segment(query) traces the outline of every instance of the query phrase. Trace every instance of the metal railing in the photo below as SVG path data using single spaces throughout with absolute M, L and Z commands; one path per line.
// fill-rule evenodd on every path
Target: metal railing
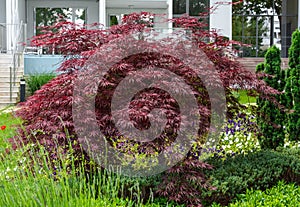
M 4 53 L 12 55 L 11 65 L 9 69 L 10 77 L 10 101 L 12 101 L 13 86 L 16 86 L 17 70 L 22 64 L 23 54 L 25 47 L 25 43 L 27 39 L 26 35 L 27 33 L 26 29 L 26 24 L 22 22 L 19 24 L 12 24 L 0 23 L 0 53 Z

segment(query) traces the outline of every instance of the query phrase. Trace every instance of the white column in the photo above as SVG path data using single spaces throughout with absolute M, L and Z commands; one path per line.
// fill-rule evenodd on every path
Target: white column
M 232 37 L 232 0 L 225 0 L 221 1 L 217 0 L 210 0 L 210 7 L 215 7 L 217 2 L 222 2 L 212 14 L 210 14 L 210 29 L 216 29 L 219 35 L 228 37 L 231 41 Z
M 20 31 L 19 30 L 20 24 L 19 19 L 18 0 L 7 0 L 6 3 L 6 21 L 7 27 L 6 25 L 7 45 L 7 49 L 8 53 L 10 53 L 14 50 L 15 50 L 17 46 L 18 36 Z
M 172 19 L 173 17 L 173 0 L 167 0 L 168 8 L 168 19 Z M 172 22 L 169 22 L 168 25 L 168 27 L 170 30 L 173 26 Z
M 106 17 L 106 0 L 99 0 L 99 23 L 103 24 L 105 28 L 107 26 Z
M 7 23 L 6 28 L 6 47 L 8 54 L 11 51 L 12 47 L 12 29 L 11 31 L 12 26 L 11 26 L 13 22 L 13 18 L 12 5 L 13 2 L 9 0 L 6 0 L 6 25 Z

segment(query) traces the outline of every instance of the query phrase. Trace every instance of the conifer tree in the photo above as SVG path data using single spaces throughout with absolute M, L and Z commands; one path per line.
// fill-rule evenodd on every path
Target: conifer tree
M 285 136 L 284 132 L 284 128 L 285 114 L 279 107 L 270 101 L 263 98 L 263 94 L 257 99 L 258 109 L 258 124 L 260 129 L 259 140 L 263 148 L 268 148 L 275 149 L 279 146 L 283 146 Z M 265 56 L 265 62 L 257 65 L 256 71 L 264 73 L 265 76 L 262 79 L 270 86 L 278 91 L 282 91 L 284 87 L 284 74 L 281 69 L 281 63 L 280 50 L 276 46 L 272 46 L 267 52 Z M 277 102 L 281 103 L 281 94 L 273 95 Z
M 300 31 L 296 30 L 292 36 L 292 43 L 289 49 L 289 68 L 287 71 L 285 90 L 285 104 L 288 110 L 289 108 L 288 115 L 288 126 L 289 140 L 294 141 L 300 141 Z

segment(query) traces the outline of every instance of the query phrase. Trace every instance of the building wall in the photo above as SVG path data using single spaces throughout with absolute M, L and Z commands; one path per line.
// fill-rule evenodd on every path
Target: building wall
M 297 1 L 288 1 L 287 6 L 287 13 L 289 16 L 287 18 L 287 23 L 290 24 L 290 27 L 293 32 L 297 27 L 298 29 L 298 5 Z
M 6 21 L 6 0 L 0 0 L 0 6 L 1 4 L 0 9 L 0 23 L 5 23 Z
M 21 22 L 25 23 L 27 22 L 26 17 L 26 0 L 18 0 L 18 7 L 19 21 L 23 21 Z
M 282 3 L 282 16 L 281 29 L 282 47 L 281 53 L 283 58 L 288 56 L 288 50 L 291 44 L 291 38 L 293 31 L 295 31 L 299 27 L 298 23 L 299 11 L 300 13 L 299 8 L 300 8 L 298 4 L 299 0 L 297 1 L 298 0 L 291 1 L 283 0 Z
M 210 0 L 210 7 L 216 6 L 218 5 L 217 9 L 211 14 L 210 15 L 210 30 L 215 29 L 217 30 L 219 35 L 225 36 L 229 38 L 230 39 L 232 39 L 232 6 L 231 4 L 232 0 L 225 0 L 221 1 L 217 0 Z M 215 4 L 219 2 L 222 2 L 222 4 Z

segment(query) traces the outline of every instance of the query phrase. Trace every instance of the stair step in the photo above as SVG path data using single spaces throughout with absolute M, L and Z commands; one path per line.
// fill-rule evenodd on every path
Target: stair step
M 0 96 L 0 103 L 16 103 L 18 98 L 19 97 L 12 97 L 12 99 L 10 99 L 10 96 Z
M 13 67 L 13 64 L 11 63 L 1 63 L 0 61 L 0 68 L 6 68 Z
M 2 83 L 10 83 L 10 78 L 8 77 L 0 77 L 0 86 L 2 86 Z M 12 78 L 12 82 L 18 83 L 19 81 L 20 83 L 20 78 L 22 77 L 16 77 L 14 81 L 14 78 Z
M 16 105 L 16 103 L 0 103 L 0 109 L 3 109 L 7 107 L 8 106 L 12 105 Z
M 10 98 L 10 91 L 9 90 L 7 91 L 0 91 L 0 97 L 5 97 L 9 96 Z M 19 93 L 19 91 L 12 91 L 12 97 L 18 97 Z
M 0 75 L 4 73 L 7 74 L 5 73 L 10 74 L 10 69 L 9 68 L 5 68 L 4 70 L 4 68 L 0 68 Z M 23 75 L 24 71 L 23 69 L 16 69 L 15 72 L 18 73 L 22 73 Z M 13 69 L 12 72 L 13 74 Z
M 10 54 L 0 54 L 0 108 L 3 108 L 9 105 L 14 105 L 18 102 L 19 102 L 20 79 L 25 76 L 24 75 L 24 60 L 23 62 L 22 57 L 21 55 L 21 60 L 18 56 L 16 60 L 21 62 L 16 62 L 22 65 L 16 65 L 15 69 L 13 63 L 14 57 L 13 59 L 14 56 Z M 11 78 L 10 77 L 11 73 L 16 76 L 12 78 L 12 81 L 14 81 L 14 83 L 10 83 Z M 12 90 L 12 92 L 9 91 Z M 12 97 L 9 96 L 11 95 Z
M 10 72 L 0 72 L 0 77 L 3 78 L 9 78 L 10 76 Z M 23 73 L 21 72 L 16 72 L 16 77 L 23 77 Z
M 10 87 L 0 87 L 0 91 L 9 91 L 10 89 Z M 18 91 L 19 89 L 20 88 L 16 86 L 12 86 L 12 90 L 14 91 Z
M 10 87 L 10 83 L 8 82 L 0 82 L 0 88 L 4 87 L 9 88 Z M 16 81 L 14 86 L 14 83 L 12 83 L 12 87 L 19 87 L 20 86 L 20 82 Z
M 0 78 L 5 78 L 10 79 L 10 73 L 0 73 Z M 15 75 L 16 79 L 17 78 L 23 77 L 23 76 L 22 72 L 16 72 Z M 14 77 L 14 74 L 12 74 L 12 77 Z
M 5 64 L 11 64 L 9 65 L 13 64 L 13 59 L 11 58 L 1 58 L 0 56 L 0 65 Z
M 265 61 L 264 58 L 238 58 L 237 61 L 239 61 L 242 66 L 246 69 L 252 72 L 255 72 L 256 71 L 256 67 L 259 63 L 263 63 Z M 284 69 L 288 68 L 288 58 L 282 58 L 281 68 Z

